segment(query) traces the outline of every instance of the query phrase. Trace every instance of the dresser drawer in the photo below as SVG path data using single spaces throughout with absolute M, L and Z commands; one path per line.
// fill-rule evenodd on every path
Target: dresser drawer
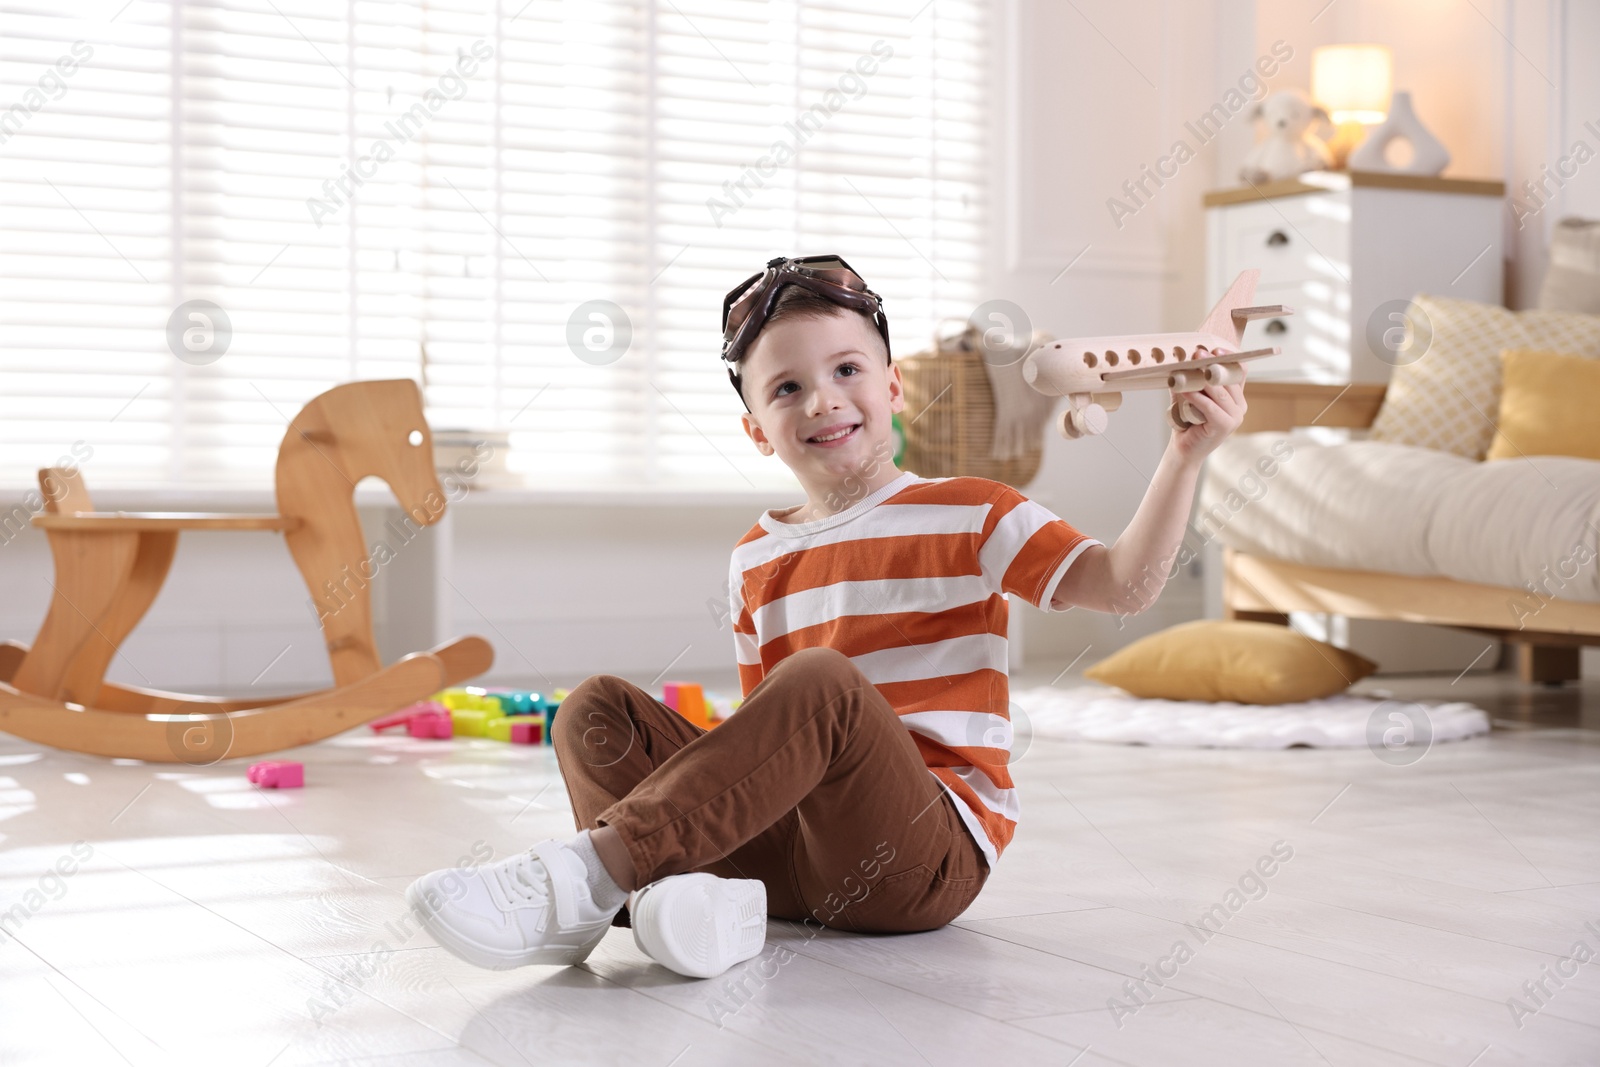
M 1259 379 L 1338 380 L 1346 361 L 1343 354 L 1348 346 L 1349 291 L 1337 278 L 1332 282 L 1315 279 L 1304 282 L 1258 286 L 1254 300 L 1257 305 L 1284 304 L 1292 310 L 1291 315 L 1249 321 L 1241 337 L 1240 350 L 1270 347 L 1280 347 L 1282 354 L 1249 363 L 1249 374 Z
M 1344 278 L 1349 276 L 1348 225 L 1344 205 L 1329 197 L 1308 195 L 1227 207 L 1222 210 L 1220 249 L 1223 275 L 1231 278 L 1243 269 L 1261 269 L 1261 285 Z

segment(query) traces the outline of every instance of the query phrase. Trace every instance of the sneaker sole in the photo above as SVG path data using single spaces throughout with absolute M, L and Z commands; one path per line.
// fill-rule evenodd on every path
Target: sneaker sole
M 544 946 L 536 950 L 507 953 L 462 937 L 459 933 L 438 922 L 414 883 L 405 890 L 406 901 L 425 929 L 440 945 L 458 957 L 481 968 L 496 970 L 508 970 L 527 965 L 571 965 L 583 962 L 604 937 L 610 926 L 602 928 L 591 941 L 578 947 L 558 946 Z
M 684 976 L 699 978 L 716 977 L 734 965 L 757 956 L 764 947 L 767 917 L 765 884 L 756 879 L 722 879 L 706 873 L 679 877 L 710 881 L 701 897 L 690 882 L 649 887 L 637 895 L 631 914 L 636 944 L 655 961 Z

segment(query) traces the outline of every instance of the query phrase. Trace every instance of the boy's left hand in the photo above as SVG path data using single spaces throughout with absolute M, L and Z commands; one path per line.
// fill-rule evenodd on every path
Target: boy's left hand
M 1199 410 L 1205 419 L 1203 423 L 1173 430 L 1172 444 L 1182 458 L 1199 462 L 1240 426 L 1247 407 L 1243 392 L 1243 379 L 1237 383 L 1224 386 L 1210 385 L 1199 391 L 1181 394 L 1186 399 Z M 1241 374 L 1247 374 L 1247 367 L 1240 364 Z M 1170 394 L 1175 401 L 1180 394 Z

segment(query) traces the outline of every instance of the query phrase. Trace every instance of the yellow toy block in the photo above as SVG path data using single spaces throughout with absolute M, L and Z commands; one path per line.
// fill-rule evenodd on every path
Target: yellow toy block
M 443 690 L 432 697 L 451 711 L 466 710 L 497 712 L 501 710 L 501 702 L 497 697 L 489 694 L 482 687 L 460 687 Z
M 487 737 L 489 724 L 505 717 L 497 702 L 493 709 L 451 709 L 451 715 L 455 736 Z

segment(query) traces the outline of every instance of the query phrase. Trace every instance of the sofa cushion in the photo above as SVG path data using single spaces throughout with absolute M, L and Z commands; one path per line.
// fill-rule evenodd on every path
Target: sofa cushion
M 1477 460 L 1483 458 L 1492 440 L 1500 396 L 1500 351 L 1507 348 L 1533 348 L 1592 356 L 1600 355 L 1600 316 L 1539 309 L 1516 312 L 1493 305 L 1420 294 L 1413 299 L 1406 315 L 1426 339 L 1420 359 L 1395 368 L 1370 434 L 1370 440 L 1430 448 Z
M 1243 552 L 1304 565 L 1423 576 L 1443 576 L 1470 582 L 1524 589 L 1531 583 L 1556 598 L 1600 603 L 1600 461 L 1561 456 L 1518 458 L 1482 463 L 1431 449 L 1369 441 L 1326 444 L 1286 433 L 1264 432 L 1234 435 L 1215 450 L 1205 463 L 1194 527 L 1206 540 L 1216 539 Z M 1257 465 L 1263 455 L 1275 458 L 1274 475 L 1264 478 Z M 1508 597 L 1508 624 L 1518 625 Z
M 1502 352 L 1502 390 L 1496 432 L 1485 459 L 1492 460 L 1541 455 L 1563 455 L 1600 460 L 1600 359 L 1524 349 L 1509 349 Z
M 1559 220 L 1552 235 L 1549 264 L 1539 293 L 1538 306 L 1545 309 L 1572 311 L 1593 314 L 1600 313 L 1600 221 L 1570 217 Z
M 1294 703 L 1331 696 L 1372 673 L 1377 666 L 1368 659 L 1279 625 L 1244 621 L 1196 620 L 1144 637 L 1085 670 L 1085 677 L 1122 689 L 1140 698 L 1193 701 L 1223 701 L 1265 705 Z

